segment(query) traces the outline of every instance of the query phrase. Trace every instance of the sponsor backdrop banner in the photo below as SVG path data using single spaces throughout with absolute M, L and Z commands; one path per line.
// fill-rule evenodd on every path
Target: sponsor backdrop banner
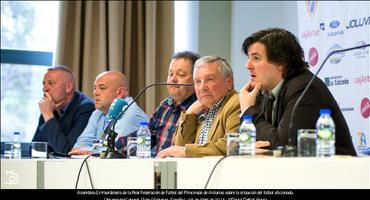
M 309 64 L 312 72 L 315 73 L 329 53 L 335 50 L 343 49 L 368 44 L 370 40 L 370 2 L 330 1 L 325 2 L 321 1 L 300 1 L 296 3 L 298 7 L 299 40 L 305 52 L 305 57 Z M 327 61 L 318 76 L 324 81 L 336 99 L 348 124 L 357 153 L 361 153 L 364 149 L 369 148 L 370 140 L 370 80 L 369 71 L 370 65 L 369 48 L 364 48 L 332 55 Z

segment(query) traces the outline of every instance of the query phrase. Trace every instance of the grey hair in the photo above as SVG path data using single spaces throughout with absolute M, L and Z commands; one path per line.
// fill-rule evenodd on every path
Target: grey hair
M 218 71 L 224 75 L 226 77 L 228 77 L 233 76 L 233 72 L 228 62 L 223 58 L 218 56 L 210 55 L 208 56 L 206 56 L 202 57 L 195 62 L 195 64 L 194 68 L 198 68 L 202 65 L 208 63 L 217 63 L 218 69 Z
M 65 66 L 61 65 L 57 65 L 55 66 L 50 67 L 46 70 L 49 71 L 62 71 L 66 73 L 66 75 L 67 73 L 70 80 L 68 81 L 71 81 L 73 84 L 75 88 L 76 81 L 75 78 L 76 80 L 74 73 L 73 74 L 72 70 Z

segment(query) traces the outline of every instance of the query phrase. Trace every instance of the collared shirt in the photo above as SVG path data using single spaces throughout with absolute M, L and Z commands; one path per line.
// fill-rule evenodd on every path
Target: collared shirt
M 172 97 L 168 97 L 162 101 L 153 114 L 150 119 L 149 127 L 152 132 L 155 132 L 156 138 L 156 146 L 152 147 L 152 154 L 153 156 L 163 149 L 170 147 L 173 144 L 174 134 L 178 125 L 178 120 L 181 112 L 185 112 L 187 108 L 197 100 L 195 93 L 194 93 L 185 100 L 181 104 L 177 105 L 175 101 Z
M 231 90 L 230 89 L 227 94 L 218 101 L 205 115 L 205 121 L 201 130 L 200 135 L 198 139 L 198 144 L 204 144 L 207 142 L 207 138 L 209 130 L 211 127 L 213 120 L 217 113 L 219 109 L 222 105 L 226 97 L 230 94 Z
M 93 140 L 100 139 L 104 132 L 104 126 L 107 121 L 106 117 L 107 117 L 104 113 L 99 110 L 95 110 L 92 114 L 86 127 L 75 143 L 74 148 L 84 145 L 91 148 L 93 144 Z M 116 137 L 116 141 L 120 137 L 125 136 L 130 133 L 136 131 L 139 127 L 141 122 L 148 122 L 148 118 L 142 109 L 134 102 L 124 115 L 117 122 L 115 128 L 115 132 L 119 135 Z M 132 97 L 126 97 L 125 100 L 129 105 L 132 101 Z M 123 144 L 116 143 L 116 148 L 121 148 Z

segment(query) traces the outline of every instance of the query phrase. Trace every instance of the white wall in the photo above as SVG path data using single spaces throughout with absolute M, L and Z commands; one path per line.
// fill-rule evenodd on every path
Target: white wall
M 270 27 L 278 27 L 286 29 L 297 35 L 298 31 L 297 2 L 293 1 L 271 2 L 258 2 L 260 1 L 250 2 L 237 1 L 229 2 L 214 2 L 180 1 L 175 3 L 175 52 L 182 50 L 191 50 L 200 53 L 201 56 L 212 54 L 221 56 L 227 59 L 233 68 L 235 79 L 235 89 L 238 90 L 249 80 L 249 72 L 245 69 L 246 57 L 241 50 L 241 46 L 245 38 L 251 34 L 259 30 Z
M 297 6 L 297 2 L 293 1 L 279 2 L 237 2 L 232 2 L 231 9 L 231 58 L 230 63 L 233 69 L 235 78 L 235 89 L 238 90 L 249 80 L 249 74 L 245 67 L 245 65 L 247 58 L 241 50 L 242 43 L 247 36 L 259 30 L 270 27 L 278 27 L 286 29 L 296 35 L 297 35 L 298 31 Z
M 199 4 L 199 53 L 201 56 L 212 55 L 216 55 L 224 58 L 228 61 L 230 61 L 230 44 L 231 38 L 230 34 L 231 32 L 231 2 L 227 1 L 215 1 L 217 2 L 209 1 L 200 1 Z
M 174 6 L 175 4 L 175 35 L 174 52 L 178 52 L 180 51 L 187 50 L 191 51 L 198 52 L 199 37 L 198 36 L 199 28 L 198 30 L 199 24 L 199 2 L 193 1 L 175 1 Z

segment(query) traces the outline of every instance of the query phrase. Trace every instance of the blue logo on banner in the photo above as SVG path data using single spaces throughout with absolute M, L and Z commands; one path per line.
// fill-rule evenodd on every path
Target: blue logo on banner
M 334 31 L 329 31 L 327 34 L 328 37 L 342 35 L 344 34 L 344 30 L 336 30 Z M 330 22 L 329 26 L 331 29 L 335 29 L 339 27 L 340 26 L 340 22 L 337 20 L 332 20 L 334 21 Z
M 364 133 L 360 131 L 358 131 L 357 134 L 359 137 L 359 142 L 358 146 L 361 147 L 366 147 L 366 137 Z
M 355 19 L 351 19 L 346 27 L 347 29 L 359 27 L 366 26 L 370 25 L 370 16 L 367 17 L 366 17 Z
M 330 86 L 333 85 L 332 81 L 329 81 L 331 80 L 327 77 L 326 76 L 324 80 L 326 81 L 324 81 L 326 85 L 326 86 Z
M 332 29 L 333 29 L 337 28 L 340 24 L 341 23 L 337 20 L 332 21 L 329 25 Z
M 305 3 L 307 11 L 307 12 L 311 18 L 312 17 L 315 15 L 317 8 L 318 1 L 317 0 L 315 1 L 306 1 Z
M 349 79 L 345 78 L 342 76 L 334 76 L 330 77 L 325 77 L 324 80 L 325 84 L 329 87 L 332 86 L 336 86 L 349 85 L 350 83 Z

